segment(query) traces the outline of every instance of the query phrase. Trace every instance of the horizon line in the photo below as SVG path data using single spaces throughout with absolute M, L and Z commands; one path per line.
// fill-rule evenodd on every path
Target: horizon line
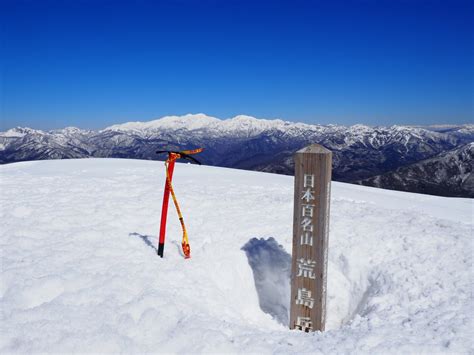
M 279 118 L 262 118 L 246 114 L 240 114 L 226 118 L 222 118 L 206 114 L 202 112 L 196 113 L 187 113 L 182 115 L 174 114 L 168 114 L 160 117 L 142 121 L 129 121 L 117 123 L 101 128 L 92 129 L 88 128 L 83 128 L 74 125 L 48 129 L 34 128 L 31 126 L 25 126 L 17 125 L 6 129 L 3 133 L 16 128 L 26 128 L 38 131 L 43 131 L 48 132 L 70 128 L 73 128 L 85 131 L 103 131 L 115 126 L 125 125 L 129 123 L 147 123 L 173 117 L 178 118 L 183 118 L 190 116 L 199 120 L 199 116 L 216 119 L 222 122 L 235 119 L 242 116 L 257 120 L 266 121 L 281 121 L 285 123 L 296 124 L 301 124 L 311 126 L 340 126 L 345 127 L 364 126 L 373 128 L 382 127 L 392 127 L 396 126 L 409 127 L 449 127 L 470 126 L 474 125 L 474 123 L 467 122 L 461 123 L 444 123 L 422 124 L 401 124 L 381 125 L 377 125 L 361 123 L 356 123 L 348 125 L 347 124 L 331 123 L 324 124 L 320 123 L 309 123 L 300 121 L 296 121 Z

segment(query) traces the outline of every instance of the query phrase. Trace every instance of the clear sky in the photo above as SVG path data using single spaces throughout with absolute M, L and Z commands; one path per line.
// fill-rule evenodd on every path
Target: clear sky
M 18 125 L 46 129 L 74 126 L 93 129 L 128 121 L 146 121 L 169 114 L 204 113 L 222 118 L 243 114 L 264 118 L 275 118 L 312 123 L 365 124 L 371 125 L 453 123 L 464 123 L 473 121 L 473 55 L 474 1 L 368 0 L 352 1 L 168 0 L 107 1 L 103 0 L 1 0 L 0 20 L 2 24 L 1 131 Z

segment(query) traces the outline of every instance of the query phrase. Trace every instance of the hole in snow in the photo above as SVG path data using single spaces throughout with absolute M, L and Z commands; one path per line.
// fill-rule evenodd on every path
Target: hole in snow
M 260 307 L 262 311 L 269 314 L 280 323 L 287 326 L 289 321 L 290 284 L 291 262 L 291 257 L 273 237 L 266 239 L 251 238 L 242 248 L 245 252 L 247 256 L 249 264 L 252 269 Z
M 358 316 L 366 317 L 372 310 L 369 305 L 371 297 L 381 292 L 380 279 L 384 276 L 379 273 L 374 275 L 371 269 L 359 258 L 349 258 L 344 255 L 339 255 L 339 257 L 329 261 L 326 329 L 337 329 L 349 323 Z M 288 326 L 289 320 L 290 296 L 291 257 L 274 238 L 263 239 L 252 238 L 242 248 L 246 253 L 250 267 L 252 268 L 256 290 L 258 295 L 260 308 L 284 326 Z
M 326 330 L 336 329 L 349 323 L 358 316 L 364 317 L 368 315 L 371 311 L 369 304 L 372 297 L 380 292 L 381 288 L 379 279 L 384 277 L 381 273 L 377 273 L 374 278 L 373 270 L 369 267 L 359 258 L 350 259 L 342 253 L 339 257 L 329 262 L 328 283 L 328 293 Z

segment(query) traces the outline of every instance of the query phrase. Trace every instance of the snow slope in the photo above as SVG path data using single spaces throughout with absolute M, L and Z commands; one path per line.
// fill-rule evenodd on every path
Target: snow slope
M 189 230 L 192 258 L 185 261 L 179 251 L 180 229 L 173 207 L 170 211 L 165 258 L 157 258 L 155 249 L 164 180 L 164 168 L 161 162 L 103 159 L 85 159 L 18 163 L 1 166 L 1 291 L 0 352 L 223 352 L 296 353 L 304 351 L 330 353 L 386 353 L 421 352 L 472 353 L 472 310 L 473 200 L 445 198 L 383 190 L 333 182 L 328 284 L 328 331 L 321 333 L 302 333 L 287 329 L 289 299 L 289 264 L 291 248 L 293 178 L 286 176 L 211 167 L 177 164 L 175 172 L 175 187 Z

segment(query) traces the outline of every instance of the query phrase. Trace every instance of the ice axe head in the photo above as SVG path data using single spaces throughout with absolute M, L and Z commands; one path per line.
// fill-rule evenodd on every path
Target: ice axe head
M 156 154 L 160 154 L 167 153 L 170 157 L 173 153 L 176 157 L 176 159 L 186 159 L 199 165 L 201 165 L 201 164 L 198 160 L 191 156 L 191 154 L 196 154 L 202 151 L 204 149 L 202 148 L 198 148 L 200 149 L 190 150 L 178 151 L 164 150 L 160 150 L 156 151 Z

